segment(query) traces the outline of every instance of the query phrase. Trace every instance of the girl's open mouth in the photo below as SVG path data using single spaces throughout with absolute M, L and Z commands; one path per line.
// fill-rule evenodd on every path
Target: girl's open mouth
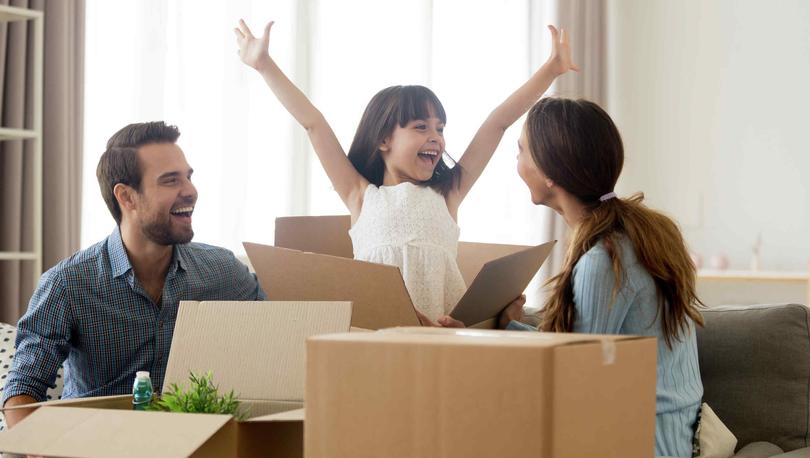
M 419 158 L 424 161 L 430 164 L 431 166 L 437 164 L 440 154 L 438 151 L 427 150 L 418 153 Z

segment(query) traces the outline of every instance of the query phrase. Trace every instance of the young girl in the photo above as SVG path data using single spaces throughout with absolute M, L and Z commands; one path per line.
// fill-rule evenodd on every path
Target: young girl
M 546 305 L 541 327 L 545 331 L 658 336 L 657 385 L 656 456 L 691 457 L 693 432 L 703 392 L 698 364 L 695 323 L 703 324 L 695 289 L 695 269 L 676 224 L 667 217 L 644 206 L 641 194 L 625 199 L 617 198 L 613 191 L 623 165 L 623 146 L 619 132 L 607 113 L 593 102 L 548 98 L 540 101 L 530 110 L 519 142 L 518 173 L 530 189 L 532 202 L 552 208 L 561 215 L 573 230 L 572 238 L 561 273 L 550 280 L 551 294 Z M 520 328 L 521 324 L 513 322 L 508 328 Z
M 528 110 L 547 89 L 556 77 L 570 70 L 579 70 L 571 61 L 567 34 L 549 26 L 554 46 L 550 58 L 529 80 L 493 111 L 481 126 L 457 165 L 451 169 L 441 160 L 446 148 L 443 135 L 446 118 L 443 106 L 433 92 L 422 86 L 395 86 L 384 89 L 374 96 L 364 112 L 347 157 L 328 123 L 302 92 L 285 76 L 267 52 L 272 21 L 265 28 L 261 37 L 255 38 L 242 19 L 236 33 L 241 61 L 257 70 L 283 105 L 306 130 L 322 165 L 336 190 L 351 213 L 352 227 L 350 231 L 356 259 L 399 266 L 408 291 L 421 319 L 433 321 L 449 312 L 467 289 L 456 262 L 459 229 L 456 223 L 459 206 L 488 163 L 506 129 Z

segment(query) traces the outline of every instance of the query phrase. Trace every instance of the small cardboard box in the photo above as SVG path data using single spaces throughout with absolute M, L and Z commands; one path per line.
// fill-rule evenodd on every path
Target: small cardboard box
M 643 337 L 424 328 L 400 328 L 369 333 L 349 333 L 312 337 L 307 344 L 307 367 L 305 453 L 307 458 L 334 457 L 543 457 L 566 458 L 597 457 L 650 458 L 654 453 L 656 366 L 656 339 Z
M 376 329 L 399 326 L 419 326 L 419 321 L 398 267 L 352 260 L 352 246 L 348 233 L 350 222 L 349 216 L 277 217 L 275 247 L 244 242 L 246 251 L 261 283 L 269 298 L 275 300 L 351 300 L 353 304 L 353 327 Z M 493 328 L 498 311 L 521 293 L 551 250 L 551 243 L 536 247 L 460 242 L 458 263 L 469 289 L 451 315 L 471 326 Z
M 190 370 L 200 374 L 211 370 L 221 393 L 233 390 L 239 394 L 243 406 L 248 408 L 248 420 L 238 421 L 229 415 L 190 414 L 132 411 L 132 398 L 128 395 L 47 402 L 18 408 L 37 408 L 34 412 L 9 431 L 0 434 L 0 451 L 48 456 L 184 457 L 233 456 L 302 457 L 303 410 L 306 338 L 318 334 L 349 331 L 351 318 L 351 304 L 347 302 L 184 302 L 180 305 L 172 342 L 163 390 L 168 391 L 171 382 L 185 385 Z

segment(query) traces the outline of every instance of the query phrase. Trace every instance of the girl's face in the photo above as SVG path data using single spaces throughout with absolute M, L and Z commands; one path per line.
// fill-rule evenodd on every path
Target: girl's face
M 383 185 L 395 185 L 406 181 L 414 183 L 426 182 L 432 178 L 435 168 L 441 159 L 445 146 L 445 141 L 443 136 L 444 124 L 435 114 L 431 108 L 428 119 L 420 120 L 411 120 L 403 127 L 396 125 L 391 135 L 379 146 L 385 166 Z
M 532 202 L 537 205 L 548 205 L 552 195 L 550 183 L 551 182 L 535 162 L 531 153 L 528 140 L 525 124 L 518 142 L 517 171 L 522 180 L 526 183 L 530 191 Z

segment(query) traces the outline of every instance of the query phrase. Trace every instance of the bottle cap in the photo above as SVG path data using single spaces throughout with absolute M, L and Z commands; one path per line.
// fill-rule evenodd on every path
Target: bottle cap
M 150 373 L 147 371 L 137 371 L 136 374 L 136 379 L 147 378 L 151 377 L 150 376 Z

